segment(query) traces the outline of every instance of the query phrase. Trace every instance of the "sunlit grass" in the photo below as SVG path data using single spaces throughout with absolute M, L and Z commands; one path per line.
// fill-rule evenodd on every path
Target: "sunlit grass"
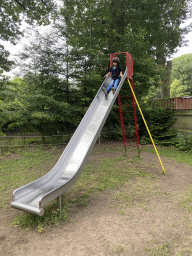
M 192 154 L 181 151 L 175 148 L 167 147 L 157 147 L 158 153 L 161 155 L 159 156 L 164 156 L 174 160 L 181 163 L 184 163 L 188 165 L 192 166 Z M 156 154 L 156 153 L 153 147 L 142 147 L 142 151 L 149 152 Z
M 28 228 L 37 228 L 38 232 L 42 232 L 46 226 L 59 225 L 63 221 L 70 221 L 70 212 L 77 211 L 79 207 L 85 207 L 89 204 L 92 194 L 99 193 L 106 190 L 110 190 L 115 188 L 121 188 L 123 184 L 127 183 L 130 179 L 134 179 L 136 183 L 131 185 L 129 191 L 124 191 L 119 189 L 119 194 L 115 194 L 118 198 L 131 206 L 139 205 L 149 211 L 149 198 L 167 196 L 158 190 L 158 178 L 155 176 L 147 173 L 140 168 L 142 164 L 142 159 L 138 157 L 130 159 L 123 155 L 123 150 L 118 147 L 118 151 L 122 151 L 122 156 L 110 158 L 101 158 L 93 161 L 85 167 L 84 171 L 71 189 L 66 194 L 62 195 L 62 211 L 60 216 L 56 200 L 54 201 L 45 208 L 45 213 L 42 217 L 33 215 L 28 213 L 25 213 L 15 219 L 12 225 L 17 225 Z M 0 207 L 6 210 L 11 201 L 13 190 L 43 176 L 54 166 L 61 154 L 62 150 L 50 149 L 52 150 L 42 150 L 25 150 L 20 152 L 17 156 L 1 157 L 0 166 Z M 173 153 L 172 149 L 166 148 L 158 148 L 160 155 L 164 155 L 178 161 L 185 159 L 185 163 L 192 164 L 190 155 L 177 150 Z M 183 207 L 187 207 L 187 205 L 190 201 L 192 192 L 188 191 L 181 200 Z M 104 149 L 97 147 L 97 152 L 102 153 L 109 152 Z M 110 152 L 114 152 L 116 147 L 111 147 Z M 153 152 L 152 148 L 146 150 L 146 151 Z
M 26 184 L 43 176 L 53 167 L 59 156 L 55 151 L 51 150 L 47 151 L 38 150 L 32 151 L 22 151 L 19 155 L 18 153 L 16 158 L 12 155 L 10 155 L 9 159 L 0 161 L 0 208 L 6 208 L 8 203 L 11 198 L 12 191 L 17 188 Z
M 130 168 L 129 161 L 131 161 L 124 156 L 113 158 L 103 158 L 98 161 L 94 161 L 89 165 L 86 166 L 82 174 L 75 184 L 66 194 L 62 196 L 62 212 L 60 217 L 56 200 L 45 209 L 45 214 L 41 217 L 26 213 L 16 218 L 12 225 L 18 225 L 23 227 L 27 227 L 37 228 L 41 230 L 46 226 L 60 223 L 60 221 L 64 220 L 66 221 L 70 219 L 69 213 L 78 207 L 83 207 L 89 204 L 91 194 L 100 192 L 108 189 L 112 189 L 120 186 L 130 179 L 141 176 L 146 176 L 147 174 L 140 170 L 132 168 Z M 0 196 L 1 208 L 6 209 L 12 198 L 12 193 L 16 188 L 24 185 L 36 179 L 41 177 L 49 171 L 54 165 L 59 157 L 60 153 L 53 150 L 44 151 L 40 150 L 29 150 L 27 151 L 22 151 L 19 157 L 1 161 L 0 166 L 1 170 L 0 183 Z M 131 163 L 137 162 L 138 158 L 134 158 Z

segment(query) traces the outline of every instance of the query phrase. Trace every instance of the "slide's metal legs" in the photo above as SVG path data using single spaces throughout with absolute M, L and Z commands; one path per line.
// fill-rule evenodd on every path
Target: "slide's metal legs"
M 58 196 L 57 199 L 59 210 L 60 214 L 60 218 L 61 216 L 62 205 L 61 202 L 61 196 Z

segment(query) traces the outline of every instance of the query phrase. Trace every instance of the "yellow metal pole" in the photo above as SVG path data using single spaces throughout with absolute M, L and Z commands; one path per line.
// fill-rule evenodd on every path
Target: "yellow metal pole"
M 128 82 L 131 89 L 133 95 L 135 99 L 137 105 L 139 109 L 140 113 L 142 117 L 146 127 L 151 140 L 157 155 L 163 170 L 163 173 L 166 174 L 166 172 L 163 165 L 159 155 L 156 147 L 150 132 L 147 124 L 144 117 L 141 109 L 136 97 L 133 89 L 129 80 L 128 78 Z

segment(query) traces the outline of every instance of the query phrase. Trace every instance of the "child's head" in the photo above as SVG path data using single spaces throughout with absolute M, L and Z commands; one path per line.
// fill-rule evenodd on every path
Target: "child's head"
M 112 61 L 112 63 L 117 63 L 117 65 L 120 65 L 120 61 L 118 57 L 114 57 Z

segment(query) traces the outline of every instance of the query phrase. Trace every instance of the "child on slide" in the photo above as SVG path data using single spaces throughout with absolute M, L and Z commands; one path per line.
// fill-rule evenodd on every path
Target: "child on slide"
M 120 65 L 120 61 L 118 57 L 114 57 L 112 61 L 113 64 L 108 73 L 104 76 L 105 78 L 109 76 L 112 72 L 112 79 L 108 87 L 107 86 L 107 90 L 104 86 L 102 89 L 105 95 L 107 96 L 107 95 L 112 89 L 113 94 L 114 94 L 117 88 L 120 81 L 121 77 L 123 77 L 122 70 Z

